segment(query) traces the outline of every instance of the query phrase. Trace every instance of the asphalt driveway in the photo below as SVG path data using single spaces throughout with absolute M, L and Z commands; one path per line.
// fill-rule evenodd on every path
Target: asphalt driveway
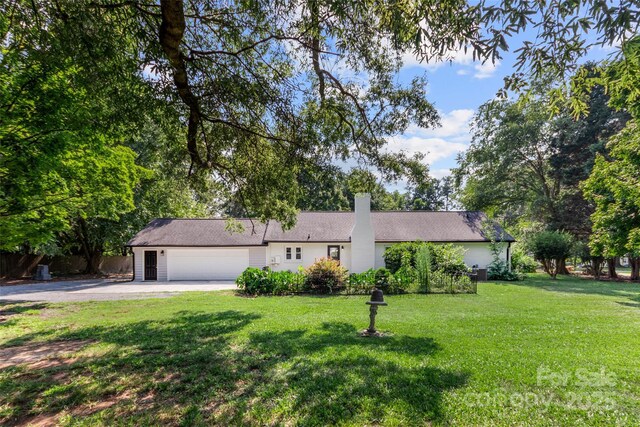
M 167 282 L 145 282 L 115 281 L 111 279 L 91 279 L 87 280 L 76 280 L 53 282 L 38 282 L 30 284 L 7 286 L 0 286 L 0 301 L 38 301 L 55 302 L 132 299 L 169 297 L 183 292 L 194 291 L 236 290 L 236 283 L 221 281 Z

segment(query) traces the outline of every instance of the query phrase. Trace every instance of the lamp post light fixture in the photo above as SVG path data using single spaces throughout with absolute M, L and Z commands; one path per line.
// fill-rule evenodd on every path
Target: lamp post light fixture
M 372 292 L 370 301 L 367 301 L 366 304 L 370 306 L 370 320 L 369 327 L 365 330 L 361 332 L 361 336 L 366 337 L 380 337 L 386 335 L 382 333 L 377 331 L 375 327 L 375 320 L 377 312 L 379 306 L 385 306 L 389 305 L 384 301 L 383 292 L 379 289 L 375 288 Z

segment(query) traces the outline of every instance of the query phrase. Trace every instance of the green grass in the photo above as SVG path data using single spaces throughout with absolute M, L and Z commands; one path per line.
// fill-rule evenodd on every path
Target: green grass
M 359 337 L 357 333 L 369 324 L 365 297 L 237 297 L 230 293 L 189 293 L 166 299 L 59 304 L 18 304 L 1 306 L 6 318 L 0 325 L 0 347 L 80 339 L 92 341 L 66 364 L 44 367 L 22 365 L 0 369 L 0 425 L 29 422 L 39 415 L 53 416 L 62 425 L 238 425 L 408 425 L 640 425 L 640 285 L 624 283 L 603 283 L 567 277 L 554 281 L 537 274 L 521 283 L 480 283 L 477 295 L 410 295 L 385 297 L 390 305 L 379 309 L 378 327 L 394 335 L 377 339 Z

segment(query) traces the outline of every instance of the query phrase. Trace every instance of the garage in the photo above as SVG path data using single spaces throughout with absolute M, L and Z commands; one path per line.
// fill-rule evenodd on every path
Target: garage
M 249 265 L 249 250 L 245 248 L 241 249 L 234 249 L 230 248 L 220 249 L 210 249 L 171 249 L 167 251 L 167 272 L 168 280 L 181 280 L 185 281 L 194 280 L 233 280 L 243 272 Z

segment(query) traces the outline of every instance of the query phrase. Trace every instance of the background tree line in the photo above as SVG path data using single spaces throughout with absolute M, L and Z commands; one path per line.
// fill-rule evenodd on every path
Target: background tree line
M 90 271 L 94 270 L 100 254 L 120 251 L 122 243 L 152 217 L 211 215 L 215 213 L 242 213 L 263 220 L 274 218 L 292 226 L 297 209 L 346 209 L 355 191 L 371 191 L 377 209 L 435 209 L 450 206 L 451 181 L 430 179 L 422 157 L 386 151 L 387 137 L 403 133 L 409 126 L 437 127 L 439 114 L 427 99 L 425 76 L 400 85 L 396 77 L 402 65 L 402 55 L 410 51 L 424 61 L 447 61 L 460 49 L 472 50 L 474 59 L 493 62 L 510 49 L 508 38 L 533 29 L 534 38 L 521 44 L 515 70 L 504 90 L 526 90 L 541 75 L 561 76 L 576 69 L 577 60 L 593 45 L 586 36 L 597 32 L 601 46 L 626 39 L 637 28 L 638 14 L 635 1 L 601 2 L 461 2 L 457 1 L 373 2 L 366 0 L 219 2 L 204 0 L 161 0 L 157 2 L 101 0 L 10 0 L 0 3 L 0 249 L 53 253 L 61 251 L 84 254 Z M 407 181 L 408 193 L 388 192 L 379 183 Z M 346 172 L 335 168 L 336 164 L 352 163 L 356 171 Z
M 459 167 L 454 171 L 460 204 L 467 208 L 487 211 L 503 221 L 541 260 L 551 275 L 568 273 L 564 260 L 571 255 L 590 265 L 589 269 L 598 277 L 605 261 L 609 277 L 616 277 L 616 259 L 628 256 L 633 281 L 639 278 L 640 247 L 637 239 L 640 214 L 640 163 L 637 126 L 639 83 L 636 76 L 638 71 L 639 39 L 634 39 L 624 45 L 624 59 L 604 64 L 586 64 L 567 83 L 550 80 L 538 80 L 534 90 L 514 100 L 497 99 L 489 101 L 481 107 L 473 122 L 473 139 L 469 150 L 459 157 Z M 573 89 L 560 105 L 554 91 L 564 85 Z

